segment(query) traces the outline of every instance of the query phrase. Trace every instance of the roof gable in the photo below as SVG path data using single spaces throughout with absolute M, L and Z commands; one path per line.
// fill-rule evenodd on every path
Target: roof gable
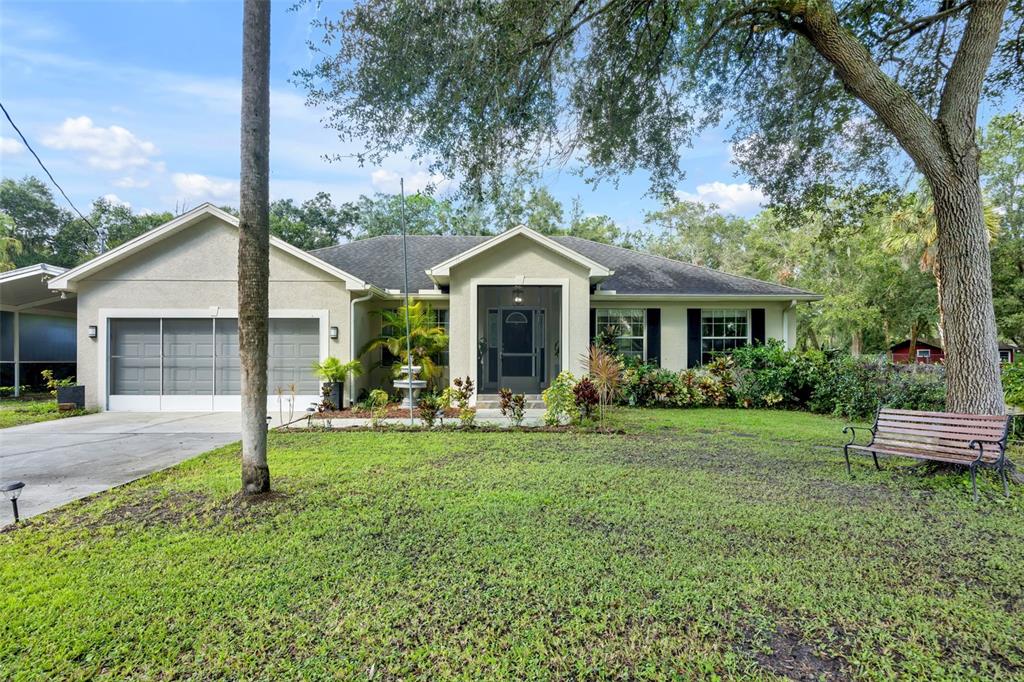
M 586 268 L 591 279 L 603 279 L 612 275 L 613 271 L 604 265 L 566 246 L 523 225 L 521 225 L 477 244 L 427 269 L 426 274 L 434 281 L 443 284 L 448 282 L 451 268 L 476 257 L 518 236 L 523 236 L 559 255 Z
M 239 223 L 236 217 L 208 203 L 205 203 L 117 247 L 98 256 L 75 268 L 61 273 L 50 280 L 49 285 L 50 289 L 73 291 L 77 288 L 77 282 L 96 273 L 173 235 L 181 232 L 200 223 L 207 218 L 213 217 L 230 226 L 237 228 Z M 350 289 L 361 290 L 370 288 L 366 282 L 278 238 L 270 236 L 270 245 L 318 268 L 344 281 Z

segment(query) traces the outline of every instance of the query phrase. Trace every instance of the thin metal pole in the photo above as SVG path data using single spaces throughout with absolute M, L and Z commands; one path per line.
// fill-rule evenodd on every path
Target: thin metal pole
M 409 415 L 410 427 L 414 425 L 413 402 L 413 379 L 411 349 L 411 338 L 410 317 L 409 274 L 407 240 L 406 210 L 404 188 L 404 178 L 400 178 L 400 187 L 402 211 L 402 234 L 404 269 L 405 313 L 405 319 L 407 343 L 407 365 L 406 369 L 408 385 Z

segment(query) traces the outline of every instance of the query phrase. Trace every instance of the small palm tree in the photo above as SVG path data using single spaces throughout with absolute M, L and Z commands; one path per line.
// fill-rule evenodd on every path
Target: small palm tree
M 917 261 L 919 267 L 922 272 L 931 272 L 935 280 L 938 300 L 939 328 L 940 340 L 944 338 L 944 315 L 941 303 L 942 299 L 942 269 L 938 251 L 938 232 L 933 199 L 926 186 L 922 186 L 914 195 L 913 200 L 902 206 L 888 217 L 886 224 L 889 233 L 882 245 L 885 250 L 894 254 L 901 254 Z M 1001 228 L 999 214 L 988 204 L 983 207 L 984 221 L 989 242 L 997 236 Z
M 618 395 L 621 378 L 622 366 L 619 359 L 599 345 L 591 345 L 586 359 L 591 380 L 597 389 L 599 397 L 600 420 L 603 428 L 604 422 L 604 407 L 612 403 Z
M 362 363 L 358 360 L 353 360 L 344 364 L 336 357 L 330 356 L 322 362 L 313 362 L 312 369 L 315 374 L 327 382 L 344 382 L 350 374 L 354 377 L 362 375 L 363 371 Z
M 436 324 L 436 318 L 422 302 L 412 302 L 408 307 L 408 326 L 406 320 L 407 307 L 403 306 L 393 311 L 383 310 L 378 313 L 381 317 L 381 335 L 367 342 L 360 351 L 361 355 L 380 348 L 386 348 L 390 354 L 399 359 L 392 366 L 392 372 L 395 377 L 399 376 L 404 365 L 421 366 L 420 377 L 431 380 L 437 377 L 441 370 L 431 358 L 435 355 L 448 349 L 448 335 L 444 328 Z

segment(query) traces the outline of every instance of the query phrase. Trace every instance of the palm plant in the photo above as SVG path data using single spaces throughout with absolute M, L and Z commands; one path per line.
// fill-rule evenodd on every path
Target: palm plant
M 321 362 L 314 362 L 311 368 L 314 374 L 330 385 L 330 394 L 328 398 L 335 408 L 341 409 L 343 405 L 343 392 L 344 383 L 349 375 L 360 376 L 363 372 L 362 363 L 358 360 L 353 360 L 346 363 L 341 362 L 337 357 L 329 356 Z
M 403 367 L 409 365 L 421 367 L 420 376 L 429 381 L 440 375 L 441 369 L 431 358 L 439 353 L 446 351 L 448 346 L 448 336 L 445 329 L 438 325 L 432 311 L 421 302 L 411 302 L 408 307 L 402 306 L 395 310 L 383 310 L 378 313 L 381 317 L 381 334 L 364 345 L 360 352 L 361 355 L 381 348 L 385 349 L 398 360 L 392 364 L 392 373 L 396 378 L 400 375 Z M 408 311 L 408 325 L 406 318 Z
M 886 225 L 890 233 L 883 243 L 883 248 L 890 253 L 901 254 L 908 258 L 916 260 L 921 272 L 931 272 L 935 280 L 938 301 L 939 329 L 940 339 L 944 340 L 945 322 L 942 304 L 942 270 L 938 250 L 938 230 L 933 199 L 927 187 L 922 187 L 913 195 L 913 199 L 902 206 L 889 216 Z M 1000 216 L 992 206 L 985 204 L 983 208 L 985 226 L 989 243 L 1000 232 Z

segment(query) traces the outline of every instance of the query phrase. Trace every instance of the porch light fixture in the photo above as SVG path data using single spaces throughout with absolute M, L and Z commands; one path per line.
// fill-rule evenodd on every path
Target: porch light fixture
M 522 305 L 524 301 L 524 292 L 522 286 L 517 285 L 512 288 L 513 300 L 514 305 Z
M 93 325 L 88 325 L 88 337 L 93 339 L 97 338 L 98 334 L 98 330 L 97 326 Z
M 330 326 L 329 329 L 329 335 L 331 339 L 338 339 L 339 335 L 339 328 L 336 326 Z
M 17 502 L 22 490 L 25 486 L 24 482 L 17 481 L 0 485 L 0 492 L 2 492 L 10 499 L 12 504 L 15 524 L 19 522 L 19 512 Z

